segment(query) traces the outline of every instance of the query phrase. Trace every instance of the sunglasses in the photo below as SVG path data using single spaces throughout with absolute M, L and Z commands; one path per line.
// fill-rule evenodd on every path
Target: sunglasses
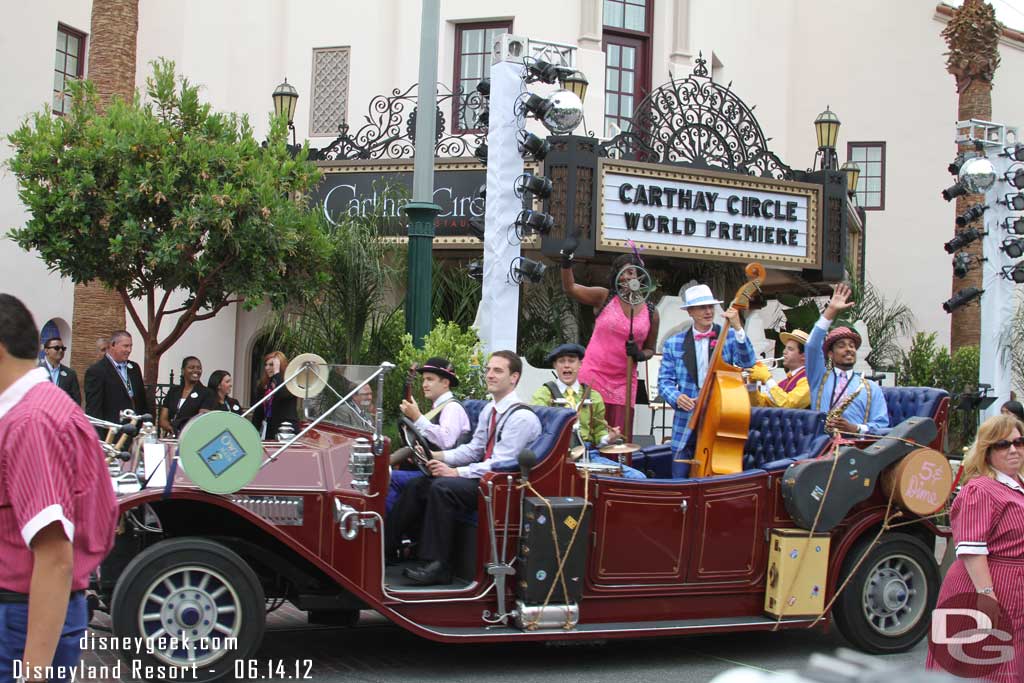
M 67 347 L 65 346 L 50 346 L 45 348 L 48 350 L 57 350 L 62 352 L 66 351 Z
M 1005 450 L 1009 449 L 1011 445 L 1019 449 L 1024 449 L 1024 437 L 1018 437 L 1012 440 L 1003 439 L 996 441 L 991 444 L 991 448 L 994 450 Z

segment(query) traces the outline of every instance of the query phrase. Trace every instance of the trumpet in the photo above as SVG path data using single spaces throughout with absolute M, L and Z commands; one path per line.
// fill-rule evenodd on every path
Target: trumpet
M 772 358 L 759 359 L 757 362 L 766 365 L 770 369 L 774 369 L 781 366 L 781 364 L 784 359 L 783 357 L 776 357 Z

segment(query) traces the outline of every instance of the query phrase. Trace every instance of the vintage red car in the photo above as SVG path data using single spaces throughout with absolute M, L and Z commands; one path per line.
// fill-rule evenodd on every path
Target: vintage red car
M 455 642 L 606 639 L 836 626 L 851 643 L 869 653 L 897 652 L 912 647 L 926 634 L 940 579 L 934 553 L 936 536 L 944 533 L 929 519 L 903 511 L 899 527 L 878 535 L 892 500 L 872 478 L 864 499 L 839 515 L 837 524 L 813 537 L 795 523 L 783 494 L 784 475 L 831 452 L 819 412 L 754 408 L 743 472 L 697 479 L 668 479 L 671 454 L 661 445 L 636 455 L 633 465 L 649 472 L 649 480 L 630 480 L 582 467 L 568 456 L 574 412 L 558 408 L 538 408 L 544 431 L 533 447 L 538 459 L 529 471 L 530 490 L 522 488 L 520 471 L 494 471 L 481 479 L 477 515 L 460 523 L 457 575 L 450 586 L 411 586 L 396 566 L 384 566 L 382 535 L 389 478 L 388 443 L 349 417 L 324 419 L 263 468 L 239 491 L 220 495 L 199 488 L 182 468 L 172 466 L 168 484 L 119 495 L 122 521 L 114 550 L 102 566 L 95 585 L 102 609 L 109 609 L 116 637 L 148 638 L 155 645 L 125 655 L 155 666 L 194 666 L 201 681 L 226 675 L 261 646 L 268 603 L 287 600 L 317 623 L 356 624 L 360 610 L 374 609 L 398 626 L 435 641 Z M 914 414 L 934 423 L 932 444 L 941 443 L 950 399 L 938 389 L 886 389 L 894 424 Z M 565 558 L 562 585 L 550 530 L 544 526 L 545 511 L 563 527 L 554 535 Z M 474 423 L 483 402 L 465 401 Z M 831 608 L 818 617 L 843 582 L 846 586 Z M 281 449 L 278 442 L 264 442 L 267 457 Z M 788 594 L 807 589 L 800 601 Z

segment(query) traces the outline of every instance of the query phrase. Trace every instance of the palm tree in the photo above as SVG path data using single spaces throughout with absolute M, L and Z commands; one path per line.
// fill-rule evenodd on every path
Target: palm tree
M 996 21 L 993 7 L 982 0 L 965 0 L 942 33 L 949 48 L 947 54 L 947 71 L 955 76 L 958 95 L 958 120 L 978 119 L 988 121 L 992 120 L 992 105 L 991 92 L 994 73 L 1000 62 L 998 44 L 1002 26 Z M 951 313 L 951 349 L 980 344 L 980 308 L 976 306 L 964 306 Z M 982 287 L 981 268 L 970 270 L 966 278 L 954 278 L 952 288 L 954 292 L 962 287 Z M 971 194 L 958 197 L 956 201 L 956 215 L 960 215 L 971 206 L 984 202 L 984 195 Z M 965 251 L 981 258 L 981 240 L 966 247 Z M 960 152 L 970 151 L 970 143 L 960 146 Z
M 138 0 L 93 0 L 92 6 L 90 42 L 88 48 L 88 77 L 96 86 L 101 106 L 117 95 L 130 101 L 135 91 L 136 57 L 138 25 Z M 72 323 L 72 344 L 74 352 L 70 362 L 80 376 L 84 376 L 85 369 L 95 360 L 95 343 L 98 337 L 108 337 L 113 331 L 125 328 L 125 306 L 118 293 L 104 287 L 97 282 L 75 284 Z

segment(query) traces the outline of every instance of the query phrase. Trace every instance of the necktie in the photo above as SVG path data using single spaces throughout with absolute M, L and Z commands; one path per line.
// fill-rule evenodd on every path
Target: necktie
M 495 430 L 497 418 L 497 409 L 492 409 L 489 426 L 489 434 L 484 456 L 483 460 L 485 461 L 491 458 L 494 449 L 496 436 Z
M 128 393 L 130 397 L 133 397 L 133 391 L 129 380 L 127 374 L 126 367 L 126 363 L 118 363 L 117 368 Z
M 572 387 L 568 387 L 565 392 L 564 396 L 571 408 L 575 410 L 577 408 L 576 397 L 575 393 Z
M 845 371 L 837 371 L 836 384 L 835 389 L 833 393 L 832 400 L 830 405 L 834 405 L 844 394 L 849 383 L 850 379 Z

